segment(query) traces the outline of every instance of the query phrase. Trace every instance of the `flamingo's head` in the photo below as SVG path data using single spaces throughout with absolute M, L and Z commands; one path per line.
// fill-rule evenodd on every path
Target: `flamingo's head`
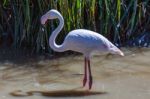
M 43 24 L 44 25 L 48 19 L 55 19 L 59 17 L 60 16 L 62 15 L 56 10 L 52 9 L 53 10 L 50 10 L 45 14 L 41 17 L 41 24 Z

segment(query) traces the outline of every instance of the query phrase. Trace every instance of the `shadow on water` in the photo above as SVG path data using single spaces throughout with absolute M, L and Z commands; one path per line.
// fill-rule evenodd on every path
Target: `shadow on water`
M 96 91 L 82 90 L 62 90 L 48 91 L 32 91 L 24 92 L 20 90 L 18 90 L 16 91 L 12 92 L 9 94 L 16 97 L 20 97 L 31 96 L 35 94 L 36 94 L 47 97 L 77 97 L 88 96 L 95 95 L 99 95 L 108 94 L 105 92 Z

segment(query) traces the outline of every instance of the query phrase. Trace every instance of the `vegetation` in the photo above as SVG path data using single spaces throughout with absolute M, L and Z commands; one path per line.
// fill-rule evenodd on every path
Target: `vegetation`
M 134 38 L 141 33 L 146 31 L 150 31 L 149 29 L 150 25 L 150 0 L 1 0 L 0 3 L 0 44 L 7 41 L 7 45 L 12 46 L 18 48 L 31 48 L 35 52 L 48 51 L 52 52 L 48 44 L 48 38 L 52 30 L 54 30 L 58 23 L 57 21 L 50 21 L 45 28 L 45 30 L 43 33 L 42 28 L 43 28 L 40 23 L 40 17 L 46 12 L 51 9 L 56 9 L 60 11 L 63 16 L 65 21 L 65 25 L 61 33 L 58 37 L 57 42 L 60 43 L 63 41 L 65 35 L 70 31 L 74 29 L 80 28 L 84 28 L 99 32 L 100 33 L 105 36 L 117 45 L 122 46 L 126 45 L 127 41 Z M 6 38 L 6 41 L 3 39 Z

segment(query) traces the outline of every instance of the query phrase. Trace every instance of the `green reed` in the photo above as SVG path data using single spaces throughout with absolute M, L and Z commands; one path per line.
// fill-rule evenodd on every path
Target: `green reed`
M 13 39 L 11 46 L 16 47 L 22 47 L 29 48 L 33 49 L 33 52 L 38 52 L 47 51 L 52 52 L 48 44 L 48 39 L 52 31 L 56 28 L 59 23 L 57 20 L 49 21 L 46 27 L 44 27 L 45 31 L 42 30 L 43 27 L 40 23 L 40 17 L 50 9 L 56 9 L 60 11 L 64 18 L 65 22 L 64 28 L 60 34 L 57 39 L 57 43 L 61 44 L 68 32 L 74 29 L 80 28 L 84 28 L 92 30 L 100 33 L 105 36 L 109 39 L 114 43 L 118 43 L 122 45 L 125 45 L 127 41 L 133 38 L 137 35 L 145 31 L 149 31 L 150 21 L 150 5 L 149 0 L 139 1 L 141 0 L 1 0 L 0 3 L 0 41 L 2 40 L 4 34 L 8 35 Z

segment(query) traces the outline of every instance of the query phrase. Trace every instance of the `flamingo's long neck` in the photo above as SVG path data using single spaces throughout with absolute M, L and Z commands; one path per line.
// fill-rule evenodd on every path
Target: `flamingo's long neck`
M 52 33 L 49 39 L 49 43 L 51 48 L 56 51 L 58 52 L 62 52 L 65 51 L 63 44 L 59 45 L 56 44 L 55 40 L 57 36 L 62 29 L 64 25 L 64 20 L 62 16 L 60 15 L 58 15 L 59 22 L 60 22 L 58 26 Z

